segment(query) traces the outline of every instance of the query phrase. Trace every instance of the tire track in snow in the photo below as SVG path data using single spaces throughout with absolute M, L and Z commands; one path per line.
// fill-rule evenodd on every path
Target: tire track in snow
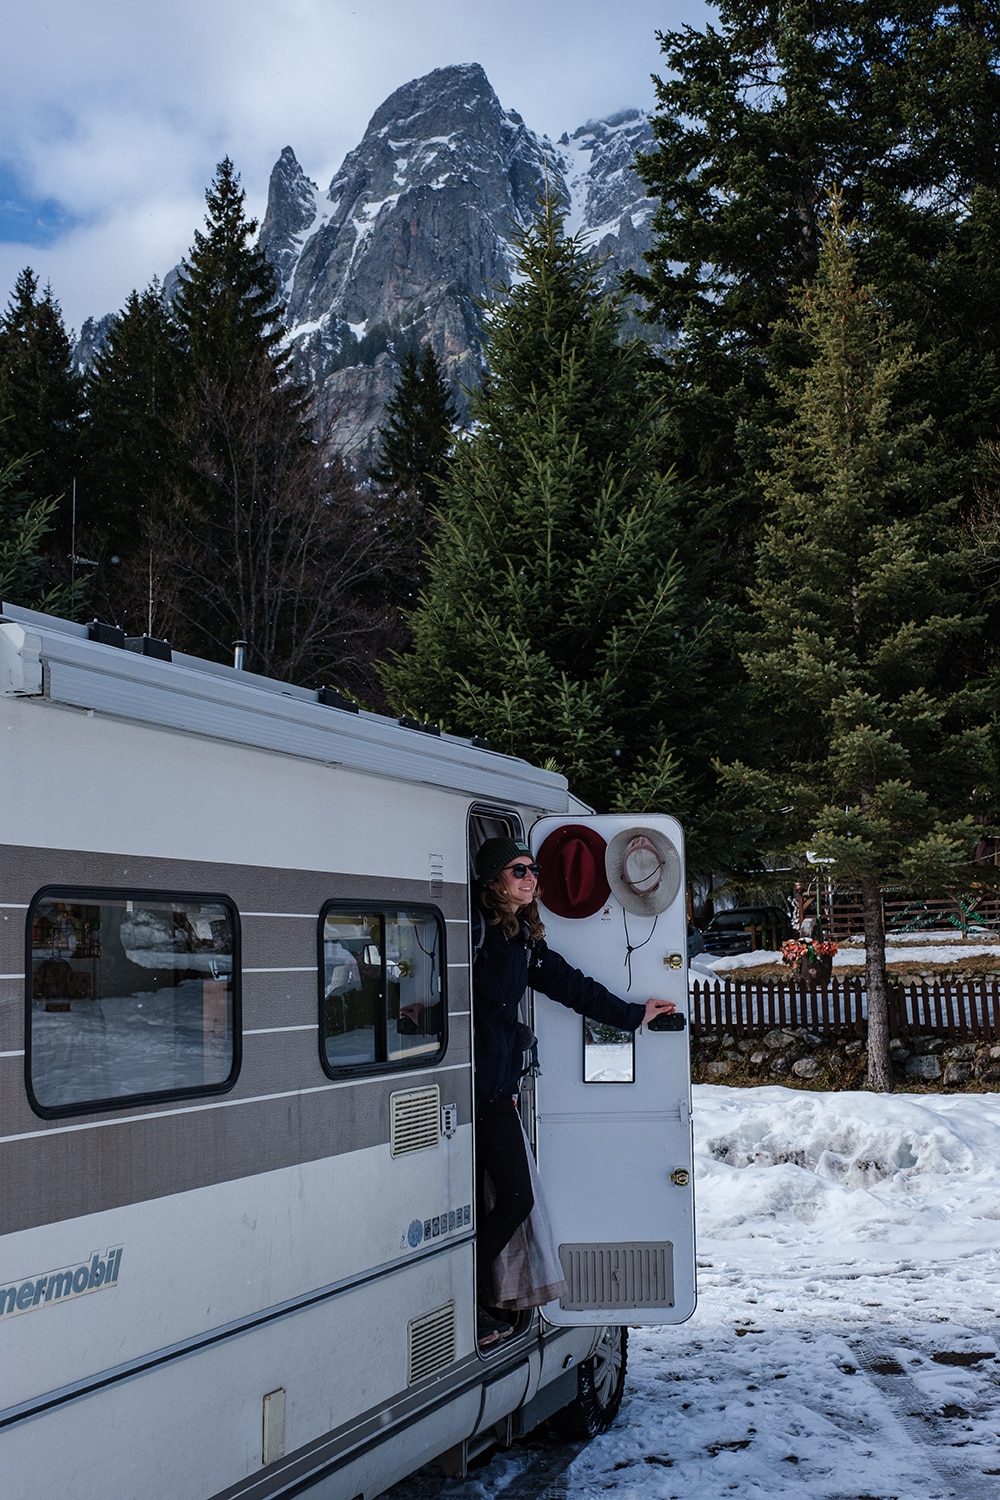
M 938 1412 L 929 1405 L 927 1395 L 900 1362 L 913 1352 L 901 1346 L 889 1347 L 872 1339 L 863 1339 L 851 1343 L 860 1368 L 879 1392 L 896 1421 L 916 1448 L 920 1450 L 929 1470 L 937 1475 L 953 1500 L 1000 1500 L 1000 1478 L 987 1474 L 979 1464 L 957 1454 L 953 1421 L 958 1417 L 972 1415 L 960 1407 Z

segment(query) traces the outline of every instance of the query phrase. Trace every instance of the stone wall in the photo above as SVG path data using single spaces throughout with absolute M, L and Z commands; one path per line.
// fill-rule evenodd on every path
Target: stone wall
M 776 1083 L 792 1087 L 835 1090 L 863 1088 L 868 1058 L 864 1041 L 851 1035 L 820 1036 L 801 1028 L 792 1030 L 775 1030 L 758 1037 L 736 1039 L 733 1035 L 702 1035 L 693 1030 L 691 1039 L 692 1077 L 695 1083 L 720 1083 L 735 1086 Z M 914 1037 L 890 1042 L 896 1088 L 904 1091 L 979 1092 L 1000 1090 L 1000 1045 L 989 1042 L 961 1041 L 936 1037 Z

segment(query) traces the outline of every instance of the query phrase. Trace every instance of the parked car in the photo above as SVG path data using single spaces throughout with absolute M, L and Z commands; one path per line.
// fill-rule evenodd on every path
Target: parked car
M 705 944 L 702 931 L 689 921 L 687 929 L 687 955 L 689 960 L 695 956 L 705 951 Z
M 786 913 L 779 908 L 771 906 L 741 906 L 717 913 L 703 930 L 704 950 L 715 956 L 726 956 L 759 950 L 778 951 L 785 940 L 793 935 L 790 921 Z

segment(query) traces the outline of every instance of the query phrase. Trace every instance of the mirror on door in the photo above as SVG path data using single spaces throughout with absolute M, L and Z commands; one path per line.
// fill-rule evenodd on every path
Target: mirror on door
M 588 1083 L 633 1083 L 635 1078 L 634 1033 L 612 1026 L 583 1018 L 584 1038 L 584 1081 Z

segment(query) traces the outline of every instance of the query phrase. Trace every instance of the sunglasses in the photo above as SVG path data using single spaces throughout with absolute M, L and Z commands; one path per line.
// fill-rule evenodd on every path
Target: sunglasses
M 506 870 L 514 875 L 516 879 L 520 880 L 525 878 L 529 874 L 537 879 L 540 874 L 540 869 L 538 865 L 533 863 L 529 864 L 520 863 L 516 863 L 505 868 Z

